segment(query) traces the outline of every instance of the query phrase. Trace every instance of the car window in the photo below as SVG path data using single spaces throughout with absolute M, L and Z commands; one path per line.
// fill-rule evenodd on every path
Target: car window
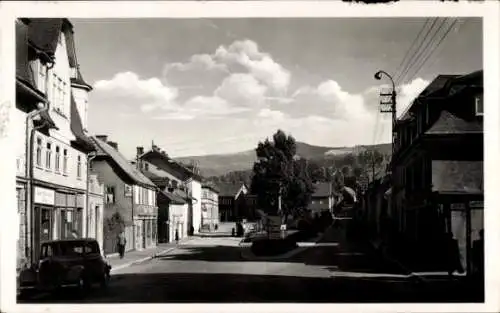
M 49 257 L 53 255 L 53 247 L 50 245 L 44 245 L 42 246 L 41 257 Z
M 67 243 L 61 244 L 60 251 L 60 255 L 63 256 L 77 256 L 82 255 L 84 250 L 84 246 L 82 242 L 78 242 L 72 243 L 74 242 L 69 242 Z
M 91 241 L 87 243 L 85 247 L 85 251 L 87 254 L 90 253 L 99 253 L 99 248 L 97 242 Z

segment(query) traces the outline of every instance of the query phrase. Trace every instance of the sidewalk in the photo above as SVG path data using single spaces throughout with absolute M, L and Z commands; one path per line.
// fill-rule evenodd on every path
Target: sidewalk
M 123 259 L 121 259 L 115 254 L 106 257 L 107 262 L 112 266 L 111 272 L 112 272 L 131 266 L 131 265 L 141 263 L 162 255 L 164 255 L 172 251 L 178 247 L 176 246 L 182 245 L 189 241 L 193 239 L 193 237 L 189 237 L 185 239 L 180 241 L 178 245 L 174 243 L 159 243 L 156 247 L 139 251 L 133 250 L 135 251 L 126 252 Z

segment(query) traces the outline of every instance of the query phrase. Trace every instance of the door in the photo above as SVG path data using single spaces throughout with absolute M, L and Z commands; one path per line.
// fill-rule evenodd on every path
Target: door
M 35 207 L 35 239 L 34 256 L 37 260 L 40 252 L 41 244 L 45 241 L 52 240 L 52 226 L 53 222 L 52 215 L 52 209 L 47 207 Z

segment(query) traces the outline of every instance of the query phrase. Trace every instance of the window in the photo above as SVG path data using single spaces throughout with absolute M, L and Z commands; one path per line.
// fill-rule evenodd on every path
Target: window
M 85 247 L 85 253 L 99 253 L 99 248 L 97 242 L 91 241 L 87 243 Z
M 53 72 L 52 73 L 52 82 L 50 92 L 50 96 L 49 98 L 53 108 L 54 108 L 55 111 L 59 110 L 59 104 L 57 96 L 57 85 L 58 79 L 57 75 Z
M 149 164 L 148 163 L 144 163 L 144 168 L 147 172 L 149 169 Z
M 81 157 L 79 154 L 77 157 L 77 178 L 81 178 L 81 173 L 82 175 L 81 170 L 82 170 L 81 168 L 82 166 Z
M 46 93 L 46 81 L 47 75 L 46 77 L 47 69 L 47 68 L 45 64 L 43 64 L 39 59 L 37 62 L 37 84 L 38 88 L 41 92 Z
M 475 97 L 475 112 L 476 116 L 483 116 L 484 112 L 483 101 L 483 95 L 480 95 Z
M 114 186 L 106 186 L 106 197 L 105 199 L 106 203 L 115 203 L 115 190 Z
M 58 146 L 56 146 L 55 163 L 55 170 L 58 174 L 60 171 L 60 147 Z
M 58 112 L 64 116 L 66 116 L 66 111 L 65 102 L 67 98 L 67 83 L 60 77 L 55 74 L 57 73 L 52 73 L 52 82 L 49 97 L 50 100 L 53 105 L 54 111 Z
M 39 167 L 43 166 L 42 165 L 42 140 L 39 136 L 37 139 L 36 156 L 36 165 Z
M 51 168 L 51 156 L 52 152 L 51 148 L 51 144 L 49 141 L 46 146 L 46 157 L 45 161 L 46 165 L 46 169 L 50 170 Z
M 66 176 L 67 172 L 67 165 L 68 153 L 67 149 L 64 149 L 63 152 L 63 172 Z

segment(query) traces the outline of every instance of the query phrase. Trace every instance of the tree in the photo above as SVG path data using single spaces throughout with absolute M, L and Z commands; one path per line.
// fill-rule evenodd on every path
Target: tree
M 308 165 L 306 160 L 296 159 L 296 140 L 290 135 L 286 135 L 283 131 L 279 130 L 273 135 L 273 140 L 266 139 L 264 142 L 259 142 L 256 151 L 258 161 L 254 163 L 253 174 L 251 181 L 251 192 L 257 195 L 257 201 L 260 208 L 267 212 L 277 212 L 281 215 L 283 223 L 287 220 L 289 215 L 296 215 L 298 211 L 308 206 L 314 188 L 307 169 Z M 281 211 L 279 211 L 279 195 L 281 195 Z

